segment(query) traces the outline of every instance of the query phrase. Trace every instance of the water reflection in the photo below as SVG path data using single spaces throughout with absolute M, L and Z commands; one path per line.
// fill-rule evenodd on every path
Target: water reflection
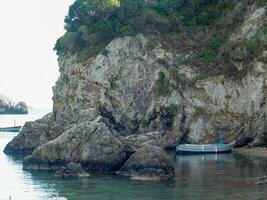
M 216 155 L 212 154 L 204 155 L 178 156 L 173 155 L 176 168 L 176 176 L 175 181 L 159 183 L 133 181 L 113 175 L 109 175 L 101 176 L 99 175 L 81 179 L 71 178 L 66 179 L 57 177 L 49 173 L 43 172 L 35 172 L 31 173 L 22 170 L 21 158 L 15 158 L 4 155 L 2 150 L 7 142 L 12 139 L 15 135 L 11 133 L 0 134 L 0 200 L 6 200 L 11 193 L 12 195 L 12 200 L 50 200 L 59 190 L 61 196 L 65 196 L 70 200 L 134 200 L 138 199 L 143 200 L 162 200 L 177 199 L 186 200 L 197 199 L 205 200 L 224 199 L 234 200 L 238 199 L 247 200 L 266 200 L 267 194 L 266 188 L 255 185 L 256 178 L 263 175 L 264 171 L 260 164 L 262 160 L 229 154 L 220 154 Z
M 195 188 L 199 191 L 199 195 L 204 199 L 244 199 L 265 199 L 267 196 L 267 189 L 258 187 L 255 183 L 258 177 L 262 176 L 265 173 L 259 164 L 259 159 L 254 159 L 232 154 L 206 154 L 204 155 L 199 155 L 177 156 L 175 157 L 177 180 L 177 184 L 185 188 Z
M 7 142 L 11 140 L 14 136 L 14 133 L 1 133 L 0 136 L 0 170 L 1 174 L 0 185 L 0 199 L 8 199 L 9 195 L 12 195 L 12 199 L 19 199 L 24 200 L 29 199 L 34 200 L 47 199 L 52 196 L 50 194 L 54 187 L 49 187 L 50 192 L 39 192 L 46 189 L 45 184 L 37 184 L 33 183 L 33 181 L 31 173 L 23 171 L 22 170 L 21 160 L 16 160 L 11 157 L 7 156 L 2 152 Z

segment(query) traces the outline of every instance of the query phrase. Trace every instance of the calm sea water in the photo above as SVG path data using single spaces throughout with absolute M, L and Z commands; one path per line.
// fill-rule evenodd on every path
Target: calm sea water
M 46 114 L 47 114 L 52 111 L 48 109 L 29 109 L 29 114 L 27 115 L 0 115 L 0 127 L 7 127 L 14 126 L 14 122 L 16 126 L 23 126 L 26 121 L 33 121 L 42 117 Z
M 69 179 L 59 178 L 51 174 L 43 172 L 27 172 L 22 170 L 21 158 L 16 158 L 5 155 L 2 151 L 5 146 L 17 133 L 0 133 L 0 200 L 7 200 L 10 194 L 13 200 L 50 200 L 59 190 L 60 196 L 66 197 L 70 200 L 267 200 L 267 186 L 259 186 L 255 184 L 260 176 L 264 176 L 264 160 L 255 158 L 248 158 L 231 154 L 195 156 L 180 156 L 170 155 L 174 160 L 176 167 L 176 177 L 174 181 L 161 183 L 131 181 L 127 179 L 110 175 L 100 176 L 96 175 L 88 178 L 77 179 L 75 178 Z M 34 119 L 33 115 L 28 118 Z M 5 119 L 2 115 L 0 119 Z

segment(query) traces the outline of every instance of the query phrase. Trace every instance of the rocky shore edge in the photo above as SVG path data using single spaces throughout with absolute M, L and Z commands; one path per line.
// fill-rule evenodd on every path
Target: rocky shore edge
M 78 163 L 72 162 L 66 163 L 55 163 L 51 162 L 45 163 L 40 162 L 38 163 L 32 164 L 33 161 L 28 156 L 23 162 L 24 170 L 32 171 L 41 170 L 48 170 L 56 174 L 54 176 L 65 178 L 81 178 L 90 177 L 94 173 L 107 173 L 111 174 L 113 173 L 119 176 L 125 177 L 131 180 L 142 181 L 169 181 L 174 179 L 175 175 L 175 170 L 174 165 L 172 161 L 164 150 L 158 147 L 152 146 L 145 146 L 137 151 L 127 160 L 123 163 L 121 163 L 119 170 L 101 171 L 101 168 L 92 170 L 88 169 L 88 166 L 84 163 Z
M 6 154 L 13 155 L 24 153 L 28 155 L 23 161 L 23 166 L 24 170 L 34 171 L 39 170 L 46 170 L 51 171 L 58 176 L 65 177 L 86 177 L 93 173 L 115 173 L 121 176 L 125 176 L 131 179 L 140 180 L 156 181 L 169 180 L 174 178 L 174 165 L 171 159 L 165 151 L 163 147 L 154 146 L 151 142 L 144 143 L 140 148 L 127 143 L 124 138 L 119 135 L 115 130 L 110 128 L 103 117 L 97 117 L 91 121 L 87 121 L 73 126 L 68 130 L 59 136 L 51 134 L 47 129 L 51 115 L 44 116 L 44 118 L 33 123 L 26 123 L 21 133 L 17 136 L 5 147 L 4 151 Z M 20 147 L 28 150 L 22 151 L 17 147 Z M 24 137 L 24 134 L 30 135 L 32 137 Z M 21 141 L 21 138 L 26 139 Z

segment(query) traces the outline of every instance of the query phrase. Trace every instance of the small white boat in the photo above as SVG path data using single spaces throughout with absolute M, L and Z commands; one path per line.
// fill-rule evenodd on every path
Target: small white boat
M 176 152 L 181 154 L 186 153 L 192 154 L 196 153 L 200 154 L 207 153 L 222 153 L 231 152 L 234 146 L 235 142 L 234 140 L 233 142 L 229 143 L 224 143 L 206 144 L 185 144 L 177 145 L 176 148 Z

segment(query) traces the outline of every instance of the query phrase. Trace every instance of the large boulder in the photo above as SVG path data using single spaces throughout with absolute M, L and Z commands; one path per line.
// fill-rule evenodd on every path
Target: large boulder
M 16 136 L 12 141 L 7 144 L 4 150 L 5 154 L 25 154 L 27 155 L 32 153 L 34 149 L 35 149 L 40 146 L 41 146 L 51 140 L 56 138 L 60 133 L 60 131 L 56 131 L 56 132 L 51 130 L 51 126 L 52 114 L 50 113 L 45 116 L 41 119 L 34 122 L 26 122 L 22 130 L 19 135 Z
M 109 172 L 118 170 L 122 165 L 125 160 L 125 156 L 124 147 L 119 137 L 102 122 L 102 118 L 101 117 L 91 121 L 85 122 L 77 125 L 65 132 L 57 138 L 38 148 L 32 153 L 32 155 L 26 158 L 23 163 L 24 169 L 29 170 L 43 169 L 52 170 L 58 170 L 69 163 L 73 162 L 80 163 L 85 170 L 90 172 L 101 171 Z
M 120 170 L 118 173 L 121 175 L 129 177 L 134 180 L 143 180 L 154 181 L 169 180 L 174 178 L 175 170 L 174 172 L 174 167 L 173 163 L 168 156 L 165 151 L 158 147 L 152 146 L 146 146 L 140 149 L 129 158 L 124 165 Z

